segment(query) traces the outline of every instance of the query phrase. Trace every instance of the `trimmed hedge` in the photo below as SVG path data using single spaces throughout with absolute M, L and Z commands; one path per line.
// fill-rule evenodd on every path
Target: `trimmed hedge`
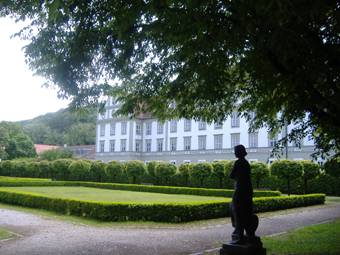
M 71 199 L 57 198 L 21 192 L 4 190 L 0 190 L 0 202 L 57 212 L 67 214 L 96 219 L 104 221 L 142 221 L 171 222 L 184 222 L 224 217 L 230 216 L 230 202 L 221 201 L 196 203 L 123 203 L 99 202 Z M 266 198 L 254 198 L 254 212 L 261 212 L 279 210 L 291 208 L 324 203 L 325 199 L 325 194 L 315 194 L 313 195 Z
M 104 183 L 82 182 L 65 182 L 61 181 L 55 182 L 41 182 L 43 181 L 35 182 L 21 182 L 0 182 L 0 186 L 80 186 L 98 188 L 104 189 L 121 190 L 131 191 L 148 192 L 156 193 L 173 194 L 179 194 L 194 195 L 203 196 L 226 197 L 232 197 L 233 193 L 233 190 L 213 189 L 188 188 L 182 187 L 156 186 L 140 185 L 126 184 Z M 260 191 L 254 190 L 254 197 L 278 197 L 282 194 L 278 191 Z

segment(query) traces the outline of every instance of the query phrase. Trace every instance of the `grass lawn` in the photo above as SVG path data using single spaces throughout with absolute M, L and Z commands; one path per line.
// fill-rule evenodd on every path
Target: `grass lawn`
M 340 219 L 328 223 L 305 227 L 291 231 L 289 233 L 273 237 L 269 237 L 269 236 L 261 238 L 264 247 L 267 248 L 267 254 L 276 254 L 274 255 L 288 254 L 340 254 Z
M 15 237 L 15 235 L 6 231 L 5 229 L 1 228 L 0 229 L 0 240 L 2 240 Z
M 83 200 L 100 201 L 115 202 L 127 202 L 152 203 L 156 202 L 169 203 L 184 203 L 193 202 L 216 201 L 231 201 L 231 198 L 219 197 L 194 196 L 190 195 L 181 195 L 163 194 L 157 193 L 139 192 L 116 190 L 100 189 L 84 187 L 1 187 L 1 189 L 12 190 L 16 190 L 21 192 L 25 192 L 38 194 L 55 197 L 70 198 L 78 199 Z

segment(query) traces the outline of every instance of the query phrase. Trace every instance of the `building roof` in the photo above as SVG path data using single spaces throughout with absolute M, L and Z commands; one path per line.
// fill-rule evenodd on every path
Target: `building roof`
M 71 149 L 75 151 L 75 154 L 77 158 L 82 159 L 88 159 L 95 160 L 95 145 L 80 145 L 78 146 L 67 146 L 68 149 Z
M 38 144 L 34 144 L 34 145 L 36 149 L 36 151 L 38 154 L 43 151 L 53 149 L 60 148 L 59 146 L 47 145 Z

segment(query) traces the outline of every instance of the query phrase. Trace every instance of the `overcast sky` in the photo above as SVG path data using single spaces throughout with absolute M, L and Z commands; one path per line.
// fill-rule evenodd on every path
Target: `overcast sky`
M 16 24 L 13 20 L 6 18 L 0 18 L 0 121 L 14 121 L 27 120 L 51 112 L 55 112 L 62 108 L 67 108 L 68 101 L 57 98 L 57 91 L 51 89 L 41 88 L 41 85 L 44 83 L 44 79 L 40 77 L 33 77 L 33 71 L 29 70 L 28 65 L 25 64 L 24 52 L 21 50 L 23 46 L 27 44 L 27 41 L 22 41 L 18 38 L 14 38 L 10 39 L 11 35 L 18 31 L 24 24 Z

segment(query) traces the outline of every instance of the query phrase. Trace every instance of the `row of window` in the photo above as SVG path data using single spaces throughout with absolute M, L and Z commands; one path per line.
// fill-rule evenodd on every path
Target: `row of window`
M 249 133 L 249 148 L 258 148 L 258 133 Z M 222 135 L 215 135 L 214 138 L 214 149 L 223 149 L 222 139 Z M 198 136 L 198 150 L 206 150 L 206 136 Z M 231 148 L 233 148 L 240 143 L 240 134 L 231 134 Z M 184 137 L 184 150 L 191 150 L 191 137 Z M 170 151 L 177 151 L 177 138 L 170 138 Z M 157 139 L 156 147 L 157 145 L 156 151 L 163 151 L 163 139 Z M 268 146 L 271 147 L 275 146 L 277 142 L 277 136 L 268 139 Z M 126 139 L 120 139 L 120 151 L 126 151 Z M 151 140 L 145 140 L 145 151 L 150 153 L 151 149 Z M 142 141 L 137 140 L 135 144 L 135 151 L 142 151 Z M 115 140 L 110 140 L 110 152 L 115 152 Z M 105 141 L 100 141 L 100 152 L 104 152 L 104 145 Z
M 232 127 L 239 127 L 239 119 L 237 113 L 235 114 L 237 115 L 233 115 L 232 122 Z M 174 120 L 170 121 L 170 131 L 173 132 L 177 132 L 177 120 Z M 191 122 L 193 121 L 185 119 L 184 124 L 184 131 L 191 131 Z M 206 130 L 206 122 L 200 120 L 198 124 L 198 130 Z M 110 134 L 111 136 L 116 134 L 116 124 L 114 123 L 110 125 Z M 163 131 L 163 124 L 158 122 L 157 127 L 157 133 L 162 135 Z M 146 125 L 146 135 L 151 135 L 152 128 L 152 124 L 151 123 Z M 127 125 L 126 123 L 122 123 L 122 127 L 121 132 L 122 135 L 126 134 L 127 130 Z M 142 132 L 141 124 L 136 124 L 136 134 L 141 134 Z M 101 125 L 100 128 L 100 135 L 103 136 L 105 135 L 105 125 Z M 220 129 L 222 128 L 222 124 L 218 123 L 214 124 L 215 129 Z

